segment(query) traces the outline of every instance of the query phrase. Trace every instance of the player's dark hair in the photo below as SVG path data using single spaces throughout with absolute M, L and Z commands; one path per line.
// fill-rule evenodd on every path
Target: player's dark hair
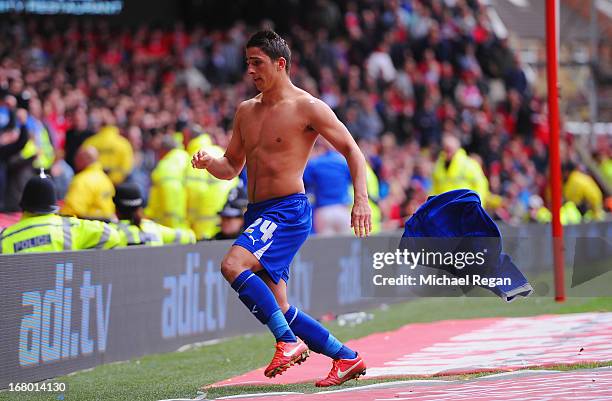
M 272 30 L 264 30 L 253 34 L 247 43 L 246 48 L 256 47 L 260 49 L 273 60 L 277 60 L 281 57 L 285 58 L 286 62 L 285 69 L 287 73 L 289 73 L 291 61 L 291 52 L 287 43 L 282 37 Z

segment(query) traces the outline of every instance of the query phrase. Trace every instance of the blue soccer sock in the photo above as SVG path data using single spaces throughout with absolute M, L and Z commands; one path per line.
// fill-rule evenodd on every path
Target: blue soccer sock
M 312 351 L 323 354 L 334 359 L 352 359 L 356 357 L 357 353 L 344 345 L 338 340 L 322 325 L 307 314 L 299 310 L 291 305 L 285 314 L 286 321 L 289 322 L 290 329 L 305 342 Z
M 342 343 L 341 349 L 331 358 L 336 359 L 353 359 L 357 357 L 357 352 L 354 351 L 343 344 Z
M 239 298 L 243 303 L 255 316 L 260 322 L 267 325 L 270 330 L 275 337 L 277 342 L 281 341 L 286 342 L 296 342 L 297 340 L 289 326 L 272 292 L 263 280 L 249 270 L 245 270 L 237 277 L 231 285 L 234 290 L 239 294 Z
M 267 325 L 275 337 L 277 342 L 281 341 L 284 342 L 296 342 L 297 339 L 292 331 L 289 326 L 280 308 L 273 313 L 268 322 Z

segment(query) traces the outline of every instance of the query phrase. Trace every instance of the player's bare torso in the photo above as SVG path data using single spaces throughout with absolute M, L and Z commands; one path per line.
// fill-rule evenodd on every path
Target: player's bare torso
M 264 104 L 261 94 L 241 104 L 239 126 L 242 146 L 246 155 L 249 201 L 256 202 L 305 191 L 302 178 L 307 161 L 318 133 L 310 127 L 308 118 L 300 107 L 306 102 L 312 101 L 312 97 L 304 91 L 295 87 L 289 94 L 273 104 Z

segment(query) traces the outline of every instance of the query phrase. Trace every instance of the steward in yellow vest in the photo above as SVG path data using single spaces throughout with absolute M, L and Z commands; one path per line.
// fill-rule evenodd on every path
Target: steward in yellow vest
M 133 166 L 133 150 L 128 140 L 121 135 L 117 127 L 110 125 L 106 125 L 97 133 L 85 140 L 82 146 L 93 146 L 98 150 L 100 162 L 104 170 L 115 185 L 122 183 L 132 170 Z
M 138 186 L 132 183 L 125 183 L 117 186 L 114 201 L 119 222 L 113 224 L 119 232 L 120 236 L 120 246 L 139 245 L 160 246 L 166 244 L 184 244 L 195 243 L 195 235 L 191 229 L 171 228 L 164 226 L 143 218 L 143 202 L 142 195 Z
M 372 211 L 371 219 L 372 223 L 372 227 L 371 232 L 373 234 L 379 233 L 381 229 L 382 215 L 378 203 L 380 199 L 379 182 L 377 177 L 374 171 L 368 163 L 366 163 L 366 183 L 368 194 L 369 200 L 369 204 Z
M 603 208 L 603 193 L 593 178 L 579 170 L 573 163 L 566 163 L 563 168 L 564 179 L 565 183 L 563 187 L 563 197 L 567 200 L 572 202 L 580 210 L 584 213 L 586 218 L 597 221 L 605 219 L 605 214 Z
M 31 137 L 27 142 L 21 151 L 21 158 L 26 159 L 33 158 L 33 162 L 32 164 L 34 168 L 41 168 L 50 169 L 55 161 L 55 151 L 47 127 L 39 120 L 30 115 L 26 123 L 26 127 Z
M 560 220 L 562 225 L 567 225 L 580 224 L 582 221 L 582 215 L 580 211 L 574 202 L 570 201 L 566 201 L 562 206 L 560 212 Z
M 434 167 L 433 176 L 433 180 L 432 195 L 437 195 L 449 191 L 457 189 L 470 189 L 478 193 L 483 207 L 486 206 L 486 201 L 489 195 L 489 186 L 488 181 L 479 163 L 468 156 L 465 150 L 460 147 L 460 142 L 458 138 L 451 134 L 445 134 L 442 139 L 443 150 L 440 154 Z
M 219 213 L 223 208 L 227 201 L 229 192 L 238 184 L 238 177 L 231 180 L 221 180 L 216 178 L 206 170 L 188 168 L 186 174 L 187 206 L 187 219 L 190 226 L 194 231 L 198 240 L 211 239 L 220 231 L 220 218 Z M 207 134 L 203 134 L 190 141 L 187 148 L 190 156 L 193 156 L 199 149 L 204 149 L 213 157 L 221 157 L 225 154 L 223 149 L 213 144 Z
M 560 221 L 563 226 L 567 225 L 580 224 L 582 221 L 582 216 L 576 205 L 572 201 L 567 201 L 560 207 Z M 544 224 L 552 223 L 552 212 L 543 205 L 540 205 L 529 211 L 532 216 L 532 220 Z
M 382 222 L 382 214 L 378 205 L 380 199 L 379 182 L 375 173 L 368 162 L 366 162 L 366 185 L 368 193 L 368 201 L 372 212 L 371 219 L 372 224 L 370 233 L 375 234 L 380 233 Z M 349 189 L 349 195 L 350 199 L 353 199 L 353 186 L 351 185 Z
M 187 217 L 187 193 L 185 187 L 185 176 L 188 166 L 190 167 L 190 158 L 187 152 L 178 148 L 174 139 L 170 136 L 165 136 L 162 140 L 162 157 L 153 171 L 151 175 L 151 179 L 152 185 L 150 189 L 149 202 L 145 210 L 145 215 L 158 223 L 171 228 L 189 228 Z
M 64 215 L 71 215 L 81 218 L 96 219 L 110 221 L 114 216 L 115 209 L 112 200 L 115 190 L 113 183 L 103 170 L 101 165 L 97 160 L 98 156 L 96 148 L 83 146 L 79 148 L 75 158 L 75 166 L 79 172 L 74 177 L 68 188 L 64 201 L 64 205 L 60 212 Z

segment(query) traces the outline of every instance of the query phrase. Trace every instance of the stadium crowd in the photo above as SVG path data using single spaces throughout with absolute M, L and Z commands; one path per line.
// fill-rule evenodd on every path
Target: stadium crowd
M 203 26 L 186 27 L 180 22 L 169 28 L 142 26 L 135 29 L 114 27 L 105 20 L 71 20 L 65 24 L 55 20 L 14 18 L 0 26 L 0 141 L 2 145 L 19 142 L 21 125 L 25 126 L 31 139 L 19 150 L 0 154 L 0 184 L 2 211 L 17 211 L 25 183 L 43 166 L 53 178 L 58 197 L 65 200 L 62 211 L 69 215 L 110 220 L 114 217 L 113 187 L 127 181 L 137 186 L 148 205 L 143 214 L 167 226 L 193 229 L 197 221 L 205 226 L 195 230 L 198 240 L 218 235 L 218 214 L 229 206 L 226 201 L 231 190 L 244 184 L 239 179 L 223 185 L 204 172 L 191 173 L 188 159 L 198 146 L 225 148 L 231 134 L 233 115 L 239 102 L 257 93 L 244 71 L 244 45 L 253 28 L 239 21 L 225 30 L 210 30 Z M 546 102 L 533 94 L 519 56 L 510 48 L 508 39 L 496 37 L 484 5 L 479 0 L 374 0 L 348 1 L 341 7 L 329 0 L 317 0 L 300 24 L 283 33 L 292 50 L 291 77 L 295 84 L 328 103 L 358 141 L 370 164 L 381 228 L 397 229 L 430 194 L 460 187 L 475 189 L 494 218 L 512 224 L 531 221 L 550 222 L 547 206 L 548 132 Z M 604 200 L 601 188 L 582 165 L 572 136 L 562 133 L 562 157 L 564 172 L 564 223 L 604 219 L 611 202 Z M 612 184 L 612 148 L 609 138 L 602 136 L 592 150 L 602 178 Z M 107 205 L 83 210 L 86 197 L 107 200 Z M 27 121 L 22 125 L 17 115 L 27 109 Z M 240 209 L 245 203 L 234 200 L 234 209 Z M 261 27 L 274 27 L 266 20 Z

